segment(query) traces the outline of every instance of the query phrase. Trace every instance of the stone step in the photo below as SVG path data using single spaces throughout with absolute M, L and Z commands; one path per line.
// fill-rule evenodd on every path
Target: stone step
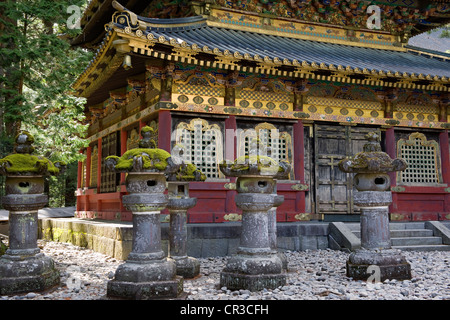
M 442 245 L 442 238 L 440 237 L 401 237 L 399 238 L 391 238 L 391 245 L 394 246 L 406 246 L 425 245 Z
M 391 228 L 390 233 L 391 238 L 395 238 L 416 237 L 429 237 L 433 236 L 433 231 L 428 229 L 412 229 L 392 230 Z M 360 232 L 359 230 L 357 231 L 353 231 L 354 234 L 359 238 L 360 238 Z
M 425 229 L 425 223 L 423 222 L 410 222 L 406 223 L 396 222 L 391 222 L 389 225 L 391 231 L 393 230 L 397 230 L 418 229 Z M 352 231 L 359 231 L 360 229 L 360 223 L 345 223 L 346 226 Z
M 406 229 L 404 230 L 391 230 L 390 235 L 391 233 L 391 238 L 410 237 L 429 237 L 433 236 L 433 232 L 432 230 L 424 229 Z
M 425 222 L 410 222 L 406 223 L 398 222 L 392 222 L 388 225 L 390 226 L 390 230 L 394 230 L 413 229 L 425 229 Z
M 392 248 L 397 249 L 399 249 L 403 251 L 450 251 L 450 245 L 446 245 L 442 244 L 443 245 L 425 245 L 397 246 L 392 246 Z

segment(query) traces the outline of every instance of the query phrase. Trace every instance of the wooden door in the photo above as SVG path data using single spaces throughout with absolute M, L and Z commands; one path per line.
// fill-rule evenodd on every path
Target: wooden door
M 368 132 L 377 131 L 380 137 L 380 128 L 347 125 L 331 124 L 315 124 L 314 129 L 314 157 L 315 211 L 316 214 L 354 214 L 360 212 L 353 204 L 353 194 L 355 191 L 353 181 L 354 174 L 348 174 L 341 171 L 338 167 L 338 162 L 346 157 L 362 151 L 366 140 L 365 136 Z

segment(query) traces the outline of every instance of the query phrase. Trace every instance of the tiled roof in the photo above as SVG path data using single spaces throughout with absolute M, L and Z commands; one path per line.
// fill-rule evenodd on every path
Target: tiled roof
M 159 27 L 148 27 L 146 32 L 152 34 L 156 39 L 163 37 L 168 40 L 173 39 L 180 44 L 184 42 L 189 46 L 196 45 L 200 48 L 207 47 L 212 50 L 216 48 L 222 51 L 228 50 L 232 55 L 236 52 L 243 56 L 276 59 L 283 61 L 286 59 L 290 62 L 294 61 L 321 64 L 355 68 L 380 71 L 395 73 L 419 74 L 443 77 L 450 77 L 450 58 L 418 55 L 413 52 L 377 49 L 298 39 L 288 37 L 209 26 L 199 21 L 195 24 L 173 28 L 166 22 L 164 27 L 160 27 L 163 21 L 159 20 Z

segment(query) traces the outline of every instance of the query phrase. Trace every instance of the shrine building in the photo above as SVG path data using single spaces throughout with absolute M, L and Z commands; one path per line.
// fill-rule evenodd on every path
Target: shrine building
M 450 54 L 414 47 L 407 44 L 410 37 L 450 23 L 450 6 L 446 1 L 390 0 L 379 1 L 289 0 L 274 1 L 262 0 L 227 1 L 223 0 L 172 0 L 168 1 L 118 0 L 91 0 L 81 19 L 82 33 L 72 40 L 72 45 L 92 49 L 95 54 L 89 65 L 73 84 L 76 95 L 87 99 L 85 109 L 89 146 L 81 152 L 87 157 L 79 163 L 76 216 L 83 218 L 130 221 L 132 216 L 122 205 L 122 196 L 126 194 L 125 175 L 107 171 L 104 160 L 109 155 L 119 155 L 138 146 L 141 127 L 153 127 L 153 139 L 157 147 L 172 152 L 175 146 L 183 151 L 184 160 L 195 164 L 208 178 L 204 181 L 190 182 L 190 196 L 198 199 L 197 205 L 188 211 L 188 223 L 217 223 L 240 220 L 241 215 L 235 204 L 235 178 L 223 176 L 218 166 L 220 162 L 248 155 L 251 141 L 256 138 L 268 147 L 273 158 L 288 161 L 292 168 L 289 177 L 276 183 L 278 194 L 284 195 L 285 201 L 277 210 L 277 221 L 282 222 L 309 221 L 359 221 L 359 210 L 352 201 L 355 192 L 353 174 L 341 172 L 337 165 L 340 160 L 361 151 L 368 132 L 378 132 L 383 150 L 393 158 L 404 158 L 408 164 L 407 170 L 390 174 L 393 203 L 390 207 L 390 221 L 450 220 L 450 153 L 449 146 L 450 108 L 448 104 L 450 81 Z

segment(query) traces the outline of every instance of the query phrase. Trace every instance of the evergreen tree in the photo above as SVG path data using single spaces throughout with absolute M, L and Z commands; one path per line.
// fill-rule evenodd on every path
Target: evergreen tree
M 88 0 L 0 0 L 0 131 L 4 142 L 6 137 L 14 137 L 21 128 L 23 123 L 35 124 L 36 117 L 47 116 L 53 112 L 64 108 L 75 109 L 64 114 L 78 116 L 81 111 L 80 102 L 70 96 L 70 85 L 83 70 L 90 58 L 90 53 L 79 49 L 72 49 L 66 39 L 71 35 L 80 31 L 68 29 L 66 23 L 69 17 L 66 9 L 71 5 L 85 5 Z
M 91 59 L 92 53 L 80 48 L 75 49 L 71 47 L 68 40 L 81 30 L 70 29 L 67 24 L 72 13 L 66 11 L 70 5 L 75 5 L 84 8 L 89 0 L 0 0 L 0 158 L 12 152 L 14 138 L 20 130 L 25 129 L 30 131 L 35 137 L 36 154 L 44 155 L 52 160 L 62 160 L 68 163 L 79 161 L 82 157 L 78 150 L 87 143 L 82 139 L 87 128 L 80 123 L 83 119 L 83 100 L 72 96 L 71 85 Z

